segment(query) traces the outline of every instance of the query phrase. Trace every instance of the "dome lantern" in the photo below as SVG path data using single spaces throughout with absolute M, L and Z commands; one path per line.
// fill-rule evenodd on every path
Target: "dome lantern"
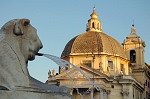
M 101 23 L 99 20 L 97 13 L 95 9 L 95 8 L 94 6 L 92 14 L 90 15 L 91 17 L 88 21 L 86 31 L 91 31 L 102 32 L 102 28 Z

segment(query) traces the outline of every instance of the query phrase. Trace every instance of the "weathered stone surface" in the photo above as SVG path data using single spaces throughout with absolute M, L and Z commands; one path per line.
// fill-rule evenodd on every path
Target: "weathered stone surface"
M 26 99 L 24 98 L 18 98 L 21 96 L 28 97 L 28 99 L 32 98 L 37 99 L 48 99 L 46 98 L 35 98 L 38 97 L 45 97 L 53 95 L 52 93 L 57 93 L 59 97 L 63 94 L 68 94 L 69 89 L 65 87 L 59 87 L 54 85 L 52 86 L 43 83 L 31 77 L 29 74 L 27 67 L 28 60 L 32 60 L 35 58 L 35 54 L 42 48 L 42 44 L 38 36 L 37 35 L 37 30 L 30 24 L 30 20 L 26 19 L 15 19 L 6 23 L 0 30 L 0 92 L 0 97 L 4 97 L 0 99 Z M 57 96 L 53 98 L 53 99 L 57 99 Z M 1 90 L 6 90 L 4 91 Z
M 0 90 L 0 99 L 71 99 L 71 96 L 69 96 L 65 94 L 51 93 L 45 93 L 37 92 L 23 91 L 8 91 Z
M 32 60 L 35 58 L 35 54 L 39 51 L 40 48 L 42 48 L 42 44 L 38 36 L 37 37 L 36 29 L 30 25 L 30 21 L 27 19 L 16 19 L 8 22 L 1 28 L 0 33 L 1 36 L 0 41 L 0 85 L 3 86 L 7 87 L 9 89 L 16 89 L 17 86 L 24 86 L 29 87 L 30 82 L 29 79 L 29 75 L 27 67 L 27 64 L 28 60 Z

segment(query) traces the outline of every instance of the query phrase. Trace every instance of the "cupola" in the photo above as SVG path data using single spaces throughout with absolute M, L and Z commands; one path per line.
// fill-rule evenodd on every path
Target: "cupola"
M 95 8 L 94 6 L 92 14 L 90 15 L 91 17 L 88 21 L 86 31 L 88 32 L 89 31 L 102 32 L 102 28 L 101 23 L 98 17 L 98 15 L 95 9 Z

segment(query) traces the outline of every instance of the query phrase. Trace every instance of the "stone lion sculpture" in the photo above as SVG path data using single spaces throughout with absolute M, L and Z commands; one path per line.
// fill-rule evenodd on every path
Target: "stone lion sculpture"
M 13 89 L 17 87 L 29 87 L 29 74 L 27 68 L 27 64 L 28 60 L 32 60 L 35 58 L 35 54 L 42 48 L 42 44 L 38 36 L 37 35 L 37 30 L 30 24 L 30 20 L 26 19 L 15 19 L 6 23 L 0 30 L 0 86 L 3 86 L 9 89 Z
M 34 59 L 37 52 L 42 48 L 42 44 L 38 36 L 37 35 L 37 30 L 30 24 L 30 20 L 28 19 L 15 19 L 6 23 L 0 30 L 0 89 L 4 89 L 13 90 L 21 89 L 26 90 L 24 89 L 31 90 L 47 90 L 45 91 L 49 90 L 49 92 L 62 92 L 65 90 L 66 92 L 66 87 L 60 87 L 53 85 L 50 86 L 39 81 L 31 77 L 28 72 L 27 66 L 28 60 L 32 60 Z

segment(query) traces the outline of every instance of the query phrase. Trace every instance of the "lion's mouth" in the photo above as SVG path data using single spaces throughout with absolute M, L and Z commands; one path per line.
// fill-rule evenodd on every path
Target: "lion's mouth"
M 41 53 L 36 53 L 37 56 L 43 56 L 45 54 Z
M 28 60 L 29 60 L 31 61 L 35 59 L 35 55 L 39 52 L 37 51 L 32 51 L 34 50 L 30 51 L 29 55 L 28 56 Z
M 36 49 L 38 50 L 31 50 L 28 52 L 30 52 L 28 57 L 28 61 L 29 60 L 31 61 L 35 59 L 35 55 L 37 55 L 41 54 L 37 52 L 41 49 Z
M 35 59 L 35 55 L 36 54 L 30 53 L 28 57 L 28 61 L 29 60 L 31 61 Z

